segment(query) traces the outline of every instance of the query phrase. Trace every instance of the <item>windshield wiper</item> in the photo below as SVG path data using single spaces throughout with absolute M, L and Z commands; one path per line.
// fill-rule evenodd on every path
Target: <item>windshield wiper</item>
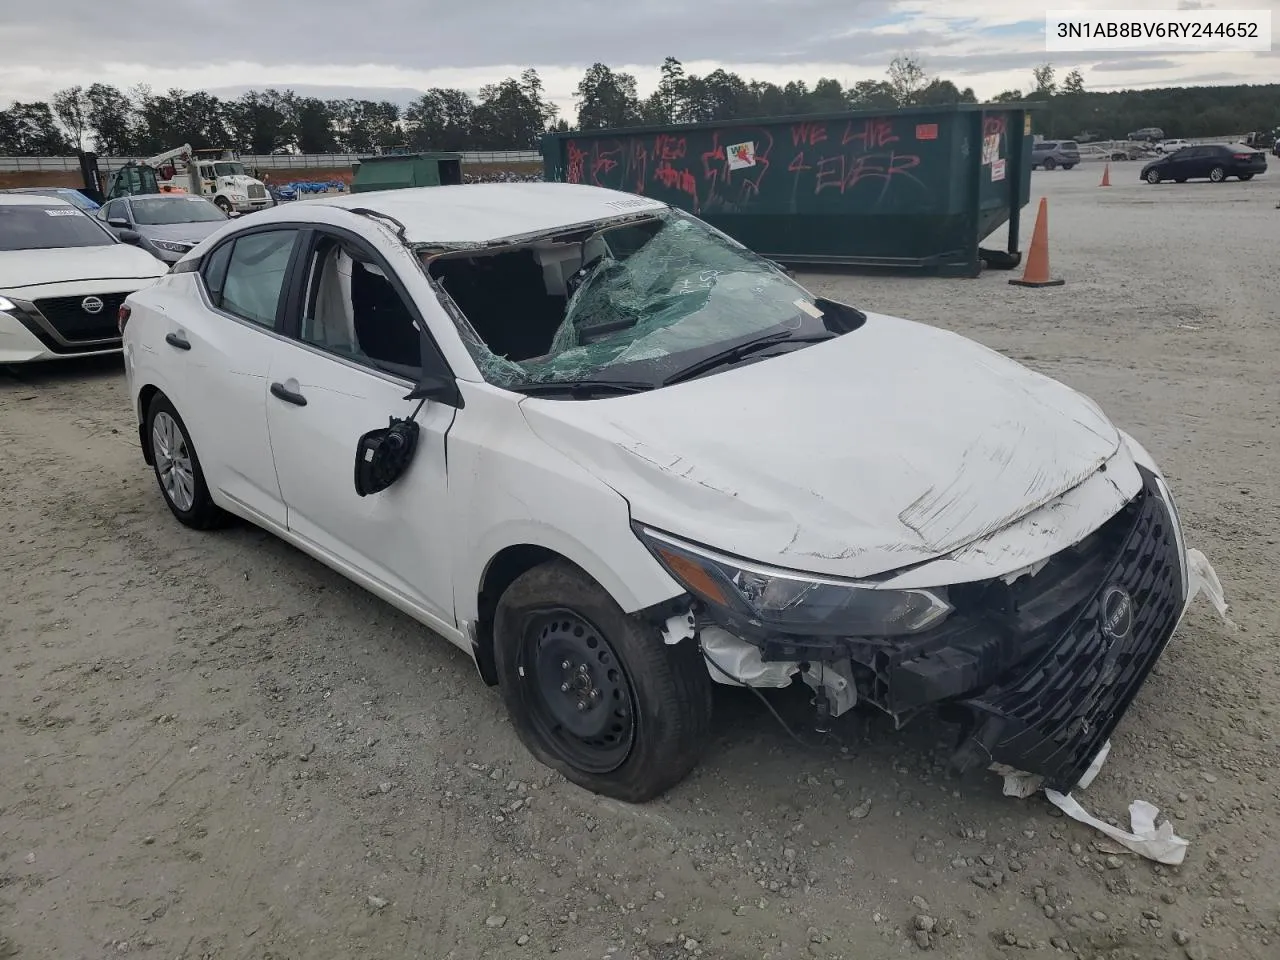
M 599 380 L 580 379 L 576 380 L 538 382 L 511 386 L 506 389 L 532 396 L 552 394 L 566 394 L 577 397 L 587 397 L 610 393 L 623 394 L 643 392 L 654 389 L 655 384 L 641 381 Z
M 754 352 L 773 345 L 788 343 L 815 343 L 833 339 L 839 335 L 828 332 L 794 337 L 790 332 L 782 332 L 765 336 L 739 344 L 708 356 L 679 370 L 662 381 L 663 386 L 669 385 L 691 379 L 718 367 L 735 362 Z

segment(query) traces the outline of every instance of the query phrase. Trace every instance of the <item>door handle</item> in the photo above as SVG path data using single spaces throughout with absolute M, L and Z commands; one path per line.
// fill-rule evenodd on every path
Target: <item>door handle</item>
M 191 350 L 191 345 L 182 334 L 172 332 L 165 335 L 165 340 L 169 345 L 182 350 Z
M 282 384 L 278 382 L 273 382 L 270 387 L 270 391 L 274 396 L 283 401 L 299 406 L 307 406 L 307 399 L 300 393 L 290 390 Z

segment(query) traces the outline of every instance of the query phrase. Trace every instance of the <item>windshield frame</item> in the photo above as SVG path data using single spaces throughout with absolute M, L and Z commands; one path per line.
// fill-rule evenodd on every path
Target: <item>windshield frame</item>
M 781 265 L 753 251 L 712 225 L 678 208 L 661 207 L 623 218 L 612 217 L 486 244 L 452 248 L 421 243 L 416 249 L 419 266 L 451 319 L 481 378 L 492 385 L 518 394 L 525 385 L 545 394 L 558 382 L 568 388 L 583 381 L 628 384 L 646 382 L 657 390 L 686 368 L 763 339 L 777 337 L 778 351 L 765 350 L 741 359 L 752 362 L 790 349 L 787 340 L 806 345 L 817 342 L 822 334 L 840 335 L 827 326 L 823 310 L 815 305 L 819 298 L 803 287 Z M 577 245 L 580 251 L 595 238 L 650 222 L 663 224 L 655 235 L 684 222 L 703 234 L 692 242 L 710 244 L 707 250 L 729 251 L 743 269 L 727 271 L 727 276 L 757 276 L 785 291 L 786 306 L 794 306 L 794 312 L 771 323 L 745 324 L 733 334 L 656 355 L 587 364 L 573 376 L 531 374 L 526 365 L 563 355 L 567 350 L 517 362 L 495 355 L 431 268 L 446 259 L 488 257 L 528 248 L 547 241 Z M 620 346 L 618 357 L 649 335 L 662 333 L 699 314 L 701 306 Z M 565 320 L 572 314 L 574 298 L 591 283 L 591 276 L 566 301 Z M 726 274 L 712 265 L 691 265 L 690 273 L 706 272 Z M 611 258 L 611 264 L 623 264 L 652 240 L 652 236 L 621 260 Z M 775 296 L 768 305 L 777 311 L 784 299 Z M 698 318 L 701 323 L 715 320 L 714 312 Z M 563 320 L 555 339 L 565 328 Z
M 0 253 L 8 253 L 39 250 L 72 249 L 85 249 L 115 245 L 121 242 L 112 232 L 107 229 L 93 216 L 70 202 L 49 198 L 53 202 L 47 203 L 0 204 L 0 220 L 11 211 L 36 211 L 52 219 L 64 218 L 89 225 L 80 239 L 91 242 L 67 243 L 63 242 L 28 246 L 6 246 L 4 232 L 0 230 Z M 39 219 L 33 217 L 34 222 L 40 223 Z

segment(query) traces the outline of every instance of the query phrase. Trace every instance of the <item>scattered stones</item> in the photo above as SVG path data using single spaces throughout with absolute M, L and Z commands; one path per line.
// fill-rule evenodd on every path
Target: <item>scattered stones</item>
M 1172 933 L 1172 938 L 1177 945 L 1184 946 L 1190 942 L 1190 934 L 1184 930 L 1180 929 L 1174 929 Z
M 368 895 L 367 900 L 368 906 L 375 911 L 379 911 L 388 906 L 389 902 L 387 899 L 373 895 Z
M 872 800 L 868 798 L 849 811 L 849 816 L 854 819 L 865 819 L 869 814 L 872 807 Z
M 922 950 L 929 950 L 932 946 L 932 940 L 930 934 L 926 931 L 917 929 L 914 933 L 914 940 L 917 946 Z
M 528 944 L 530 940 L 529 935 L 525 934 L 521 934 L 516 941 L 517 946 L 524 946 Z
M 492 929 L 498 929 L 504 927 L 507 921 L 507 917 L 500 915 L 493 915 L 488 917 L 485 921 L 486 926 Z
M 934 917 L 924 914 L 919 914 L 914 917 L 913 923 L 915 930 L 930 933 L 934 932 L 937 923 Z

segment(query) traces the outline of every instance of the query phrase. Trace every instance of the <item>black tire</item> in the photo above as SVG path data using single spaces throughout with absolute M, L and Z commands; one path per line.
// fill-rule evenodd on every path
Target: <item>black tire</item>
M 1219 183 L 1226 181 L 1227 175 L 1225 169 L 1220 166 L 1214 166 L 1209 173 L 1209 178 L 1212 182 Z
M 1056 165 L 1056 161 L 1051 157 L 1047 157 L 1042 164 L 1044 169 L 1048 171 L 1055 169 Z
M 1180 184 L 1183 183 L 1187 182 L 1187 178 L 1183 177 L 1179 178 L 1175 178 L 1175 182 Z
M 216 197 L 214 200 L 215 205 L 219 207 L 224 213 L 229 215 L 233 210 L 231 203 L 223 197 Z
M 1241 181 L 1248 181 L 1253 178 L 1254 174 L 1251 173 L 1239 175 L 1238 179 Z
M 200 530 L 210 530 L 226 525 L 230 517 L 213 502 L 203 475 L 202 468 L 186 427 L 171 401 L 163 393 L 157 393 L 149 404 L 145 425 L 145 437 L 150 449 L 154 472 L 164 500 L 175 517 L 186 526 Z M 157 421 L 164 427 L 169 422 L 175 427 L 190 465 L 191 504 L 175 502 L 175 496 L 166 485 L 166 472 L 163 451 L 157 449 Z
M 697 764 L 707 740 L 712 710 L 711 679 L 696 643 L 690 639 L 668 646 L 656 628 L 648 627 L 624 613 L 603 588 L 576 566 L 560 559 L 540 565 L 518 577 L 499 599 L 495 619 L 495 661 L 500 690 L 518 737 L 535 758 L 591 792 L 636 804 L 652 799 L 682 780 Z M 607 724 L 588 741 L 565 725 Z M 584 681 L 574 690 L 564 678 Z
M 1145 178 L 1148 183 L 1153 185 L 1161 183 L 1162 175 L 1158 169 L 1152 169 L 1145 174 Z
M 1076 165 L 1073 163 L 1063 163 L 1063 170 L 1071 170 Z

